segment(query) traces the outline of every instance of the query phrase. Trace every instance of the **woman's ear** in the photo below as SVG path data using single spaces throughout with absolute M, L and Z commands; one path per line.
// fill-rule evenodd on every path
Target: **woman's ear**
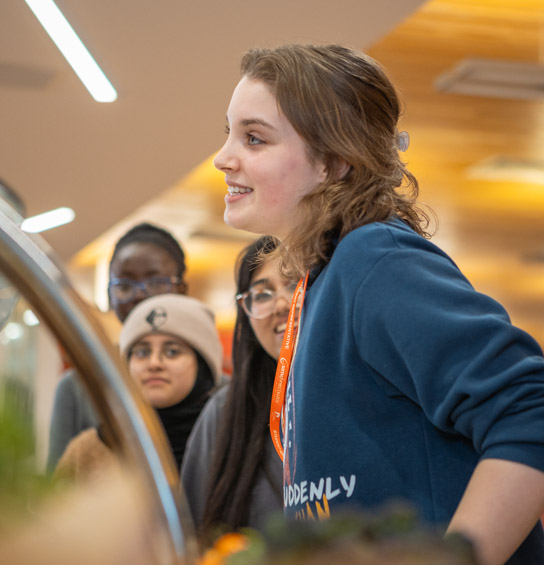
M 334 179 L 334 181 L 339 181 L 344 179 L 351 169 L 351 165 L 341 157 L 337 157 L 335 160 L 330 172 L 330 178 Z
M 351 170 L 351 165 L 346 161 L 342 158 L 338 158 L 337 160 L 336 177 L 337 180 L 343 180 Z

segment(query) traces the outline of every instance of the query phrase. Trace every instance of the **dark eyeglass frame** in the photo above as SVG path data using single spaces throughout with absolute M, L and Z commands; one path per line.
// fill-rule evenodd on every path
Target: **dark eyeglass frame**
M 126 278 L 120 278 L 112 277 L 109 282 L 108 287 L 108 293 L 111 301 L 120 304 L 128 303 L 137 295 L 138 289 L 145 293 L 148 297 L 158 295 L 149 291 L 148 286 L 153 283 L 160 283 L 164 284 L 168 287 L 166 291 L 157 294 L 167 293 L 171 291 L 174 286 L 183 284 L 183 281 L 181 277 L 171 276 L 173 277 L 152 277 L 145 279 L 142 281 L 136 281 Z M 114 294 L 114 287 L 118 285 L 128 285 L 132 290 L 130 297 L 123 299 L 118 298 Z

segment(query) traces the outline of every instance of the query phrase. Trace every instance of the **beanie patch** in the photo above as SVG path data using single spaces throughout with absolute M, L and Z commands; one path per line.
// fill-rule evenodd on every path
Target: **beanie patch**
M 151 311 L 145 319 L 156 332 L 159 328 L 165 324 L 167 320 L 167 313 L 164 307 L 156 307 Z

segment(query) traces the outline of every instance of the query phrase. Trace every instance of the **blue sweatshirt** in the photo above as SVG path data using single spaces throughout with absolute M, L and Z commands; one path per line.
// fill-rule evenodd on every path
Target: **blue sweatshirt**
M 392 500 L 410 501 L 425 521 L 445 527 L 452 517 L 477 462 L 487 457 L 519 462 L 544 471 L 544 359 L 539 345 L 526 333 L 512 325 L 505 310 L 494 300 L 476 291 L 444 252 L 398 220 L 359 227 L 339 242 L 329 263 L 310 283 L 304 304 L 297 350 L 286 395 L 286 425 L 284 475 L 284 503 L 287 516 L 304 519 L 332 514 L 339 507 L 377 508 Z M 544 563 L 544 537 L 540 523 L 509 563 Z

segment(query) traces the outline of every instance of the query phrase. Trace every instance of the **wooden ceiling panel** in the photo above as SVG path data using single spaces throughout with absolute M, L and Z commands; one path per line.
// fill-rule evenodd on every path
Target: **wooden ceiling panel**
M 435 240 L 450 253 L 476 287 L 503 302 L 515 322 L 529 331 L 544 345 L 544 183 L 507 179 L 494 181 L 471 177 L 470 170 L 488 160 L 503 158 L 535 165 L 544 164 L 544 101 L 529 101 L 470 96 L 440 92 L 435 87 L 436 79 L 466 58 L 500 59 L 533 63 L 542 61 L 544 34 L 544 2 L 540 0 L 431 0 L 367 52 L 382 63 L 397 86 L 406 108 L 400 125 L 410 133 L 411 145 L 405 156 L 408 166 L 419 179 L 421 200 L 432 207 L 438 218 Z

